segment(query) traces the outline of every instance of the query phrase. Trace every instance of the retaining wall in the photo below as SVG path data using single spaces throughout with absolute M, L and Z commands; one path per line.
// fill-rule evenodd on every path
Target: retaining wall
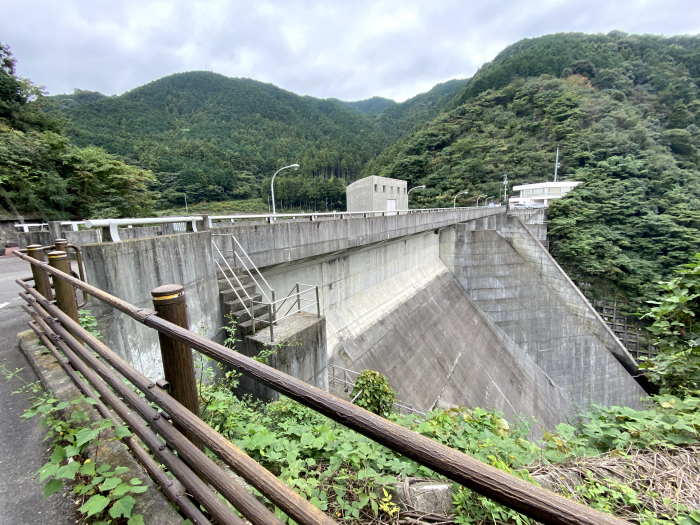
M 570 306 L 578 291 L 572 283 L 568 289 L 564 283 L 552 283 L 552 279 L 545 280 L 536 270 L 537 266 L 524 259 L 505 238 L 498 233 L 499 221 L 488 219 L 494 224 L 481 224 L 484 220 L 458 225 L 441 232 L 441 258 L 479 307 L 507 334 L 560 386 L 582 407 L 591 402 L 607 405 L 640 407 L 640 398 L 646 394 L 589 326 L 586 315 L 590 305 L 574 303 L 574 308 Z M 536 240 L 519 226 L 517 219 L 510 218 L 499 225 L 502 230 L 511 230 L 507 235 L 520 238 L 519 243 L 524 244 L 523 239 Z M 539 245 L 540 258 L 547 252 Z M 533 252 L 527 256 L 533 260 L 537 255 Z M 540 271 L 545 271 L 544 265 L 540 265 Z
M 266 269 L 264 275 L 281 298 L 298 282 L 319 285 L 326 324 L 329 362 L 358 371 L 367 368 L 386 374 L 391 384 L 399 390 L 403 401 L 428 409 L 434 406 L 448 407 L 460 404 L 501 410 L 510 417 L 518 413 L 535 416 L 544 424 L 553 425 L 565 420 L 570 401 L 567 395 L 501 330 L 482 313 L 440 260 L 439 236 L 431 231 L 321 258 Z
M 189 325 L 189 329 L 216 340 L 221 340 L 220 329 L 224 322 L 219 299 L 219 294 L 209 232 L 192 233 L 136 239 L 113 243 L 87 244 L 83 248 L 88 279 L 91 284 L 130 303 L 143 308 L 152 309 L 151 290 L 164 284 L 182 284 L 185 288 Z M 151 379 L 163 378 L 162 364 L 157 331 L 148 328 L 100 301 L 91 299 L 87 306 L 98 319 L 105 343 Z

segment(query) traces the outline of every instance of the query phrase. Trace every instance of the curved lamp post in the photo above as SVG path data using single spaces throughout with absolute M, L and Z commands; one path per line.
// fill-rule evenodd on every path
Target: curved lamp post
M 421 185 L 414 187 L 407 191 L 407 211 L 409 207 L 408 202 L 408 197 L 413 190 L 418 189 L 425 189 L 426 187 L 426 185 Z
M 468 191 L 462 191 L 455 195 L 453 201 L 453 208 L 456 208 L 456 199 L 459 195 L 464 194 L 468 194 Z
M 276 175 L 280 172 L 284 170 L 289 168 L 293 168 L 294 170 L 298 170 L 300 166 L 297 164 L 291 164 L 291 165 L 280 168 L 273 176 L 271 182 L 272 209 L 273 216 L 277 215 L 276 214 L 275 206 L 274 191 L 274 180 Z
M 494 197 L 492 196 L 490 196 L 486 198 L 485 202 L 485 206 L 488 206 L 488 203 L 489 199 L 493 199 Z
M 478 207 L 479 203 L 479 199 L 483 197 L 487 197 L 487 195 L 483 194 L 484 195 L 479 195 L 477 198 L 476 206 Z

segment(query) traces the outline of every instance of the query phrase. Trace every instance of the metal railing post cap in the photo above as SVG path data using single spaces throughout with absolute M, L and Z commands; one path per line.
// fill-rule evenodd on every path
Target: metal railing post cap
M 58 260 L 63 259 L 68 257 L 67 253 L 63 251 L 57 250 L 53 251 L 52 251 L 47 254 L 50 260 Z
M 177 284 L 166 284 L 158 287 L 152 290 L 151 293 L 154 303 L 163 304 L 166 302 L 175 302 L 172 300 L 184 298 L 184 286 Z

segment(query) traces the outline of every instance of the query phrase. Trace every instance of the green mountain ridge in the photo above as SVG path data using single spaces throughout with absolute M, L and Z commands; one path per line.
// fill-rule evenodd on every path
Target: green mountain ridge
M 365 164 L 403 133 L 436 114 L 460 83 L 449 83 L 401 104 L 377 97 L 362 101 L 348 102 L 297 95 L 268 84 L 249 79 L 233 78 L 210 72 L 188 72 L 167 76 L 118 96 L 107 97 L 95 92 L 76 90 L 74 94 L 51 97 L 55 110 L 68 120 L 68 136 L 79 146 L 99 146 L 153 171 L 160 182 L 154 188 L 162 193 L 161 206 L 183 204 L 185 192 L 190 202 L 266 197 L 264 179 L 281 166 L 294 162 L 302 165 L 292 186 L 303 186 L 311 178 L 355 180 Z M 293 203 L 330 199 L 333 207 L 344 206 L 344 195 L 334 182 L 332 192 L 325 190 L 302 196 L 292 189 L 280 191 Z
M 425 184 L 428 189 L 412 193 L 412 206 L 450 206 L 457 191 L 470 191 L 462 203 L 473 203 L 479 195 L 501 196 L 505 173 L 510 185 L 552 180 L 557 143 L 561 146 L 559 177 L 585 182 L 567 196 L 549 206 L 551 247 L 558 261 L 573 273 L 595 282 L 596 293 L 609 293 L 638 310 L 650 296 L 653 285 L 700 250 L 700 38 L 640 36 L 614 32 L 608 35 L 559 34 L 523 41 L 504 50 L 493 62 L 484 66 L 450 104 L 452 108 L 395 143 L 365 165 L 363 175 L 376 174 L 408 180 L 410 186 Z

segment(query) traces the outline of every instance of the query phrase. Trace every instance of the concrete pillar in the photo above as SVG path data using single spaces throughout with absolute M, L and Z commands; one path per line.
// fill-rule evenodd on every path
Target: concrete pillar
M 52 242 L 63 237 L 61 229 L 61 225 L 60 221 L 48 221 L 48 229 L 51 236 Z

